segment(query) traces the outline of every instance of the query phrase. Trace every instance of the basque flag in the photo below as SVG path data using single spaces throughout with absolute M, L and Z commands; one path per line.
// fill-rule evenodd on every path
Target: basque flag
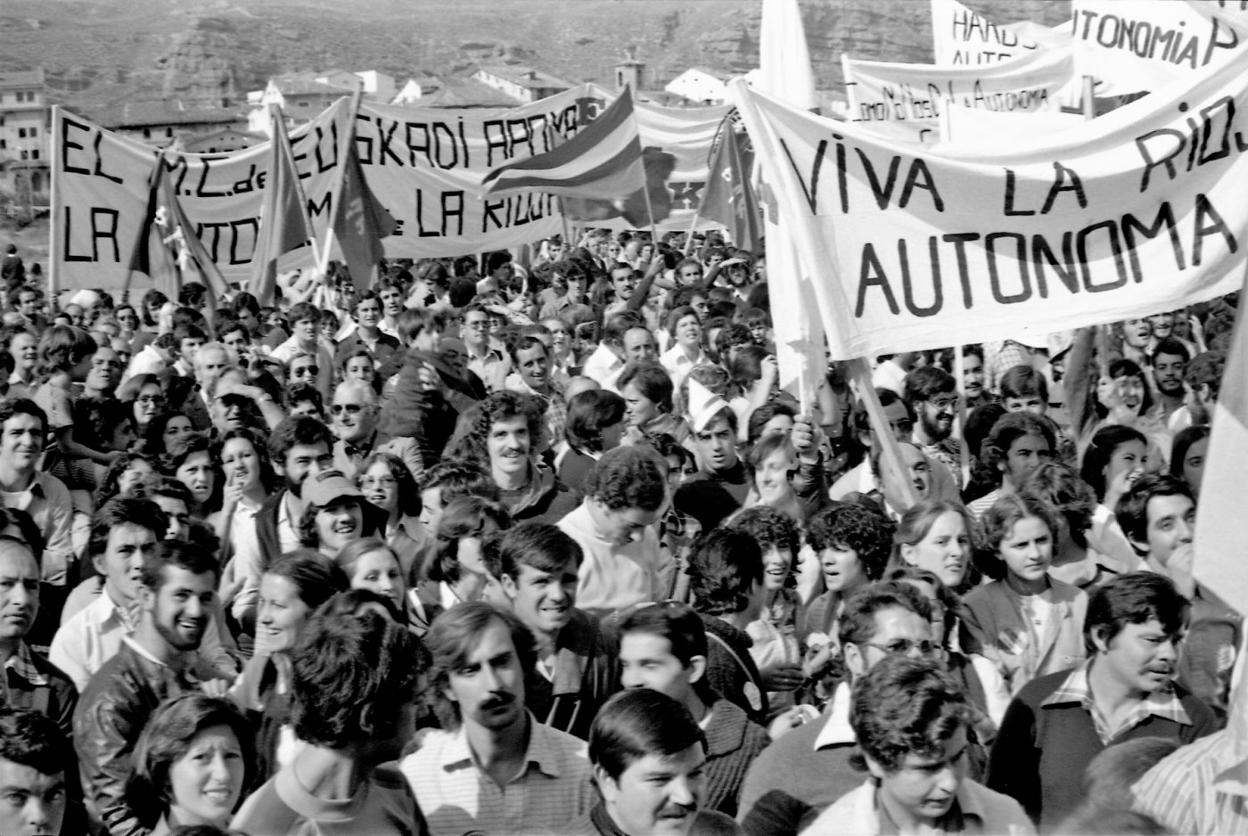
M 535 190 L 562 197 L 609 198 L 627 197 L 646 185 L 640 139 L 630 90 L 626 88 L 620 96 L 595 120 L 554 150 L 494 169 L 482 181 L 484 193 L 496 196 L 520 191 Z

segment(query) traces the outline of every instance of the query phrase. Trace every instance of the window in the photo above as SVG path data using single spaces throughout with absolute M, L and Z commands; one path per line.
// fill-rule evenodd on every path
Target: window
M 38 160 L 40 155 L 40 151 L 36 148 L 31 150 L 30 155 L 32 160 Z
M 26 138 L 26 128 L 18 128 L 18 139 Z
M 38 136 L 38 131 L 37 127 L 32 127 L 28 129 L 28 135 L 30 138 L 34 138 Z

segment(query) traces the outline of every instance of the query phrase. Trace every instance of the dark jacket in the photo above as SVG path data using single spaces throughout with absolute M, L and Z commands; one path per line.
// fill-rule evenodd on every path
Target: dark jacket
M 710 721 L 704 730 L 707 742 L 707 758 L 705 766 L 707 781 L 703 809 L 711 809 L 735 818 L 737 811 L 739 794 L 750 766 L 758 755 L 771 742 L 767 732 L 761 725 L 751 721 L 744 711 L 734 703 L 721 697 L 711 705 Z
M 565 485 L 556 478 L 552 470 L 535 462 L 530 467 L 531 477 L 527 486 L 517 495 L 504 494 L 503 499 L 514 524 L 529 520 L 554 524 L 580 505 L 581 494 Z
M 699 471 L 691 480 L 677 488 L 673 504 L 679 511 L 697 519 L 702 526 L 703 531 L 711 531 L 744 504 L 750 485 L 746 464 L 739 460 L 733 467 L 721 472 Z
M 286 493 L 286 489 L 282 489 L 271 495 L 266 499 L 254 516 L 257 537 L 262 555 L 261 564 L 262 571 L 272 564 L 281 554 L 280 537 L 278 533 L 278 521 L 280 509 Z M 362 537 L 375 536 L 377 532 L 383 532 L 388 518 L 386 512 L 367 502 L 362 502 L 363 514 Z
M 33 685 L 6 668 L 7 681 L 10 707 L 34 710 L 47 716 L 55 722 L 68 739 L 73 735 L 73 714 L 78 701 L 78 693 L 71 679 L 58 668 L 37 652 L 31 651 L 31 658 L 34 668 L 48 680 L 47 685 Z
M 397 373 L 402 363 L 402 345 L 397 338 L 384 332 L 380 332 L 376 348 L 372 353 L 379 376 L 385 380 Z M 367 347 L 356 331 L 347 336 L 335 348 L 335 366 L 340 367 L 347 356 L 358 347 Z
M 149 831 L 126 795 L 126 783 L 133 772 L 132 755 L 139 736 L 150 715 L 164 699 L 199 690 L 199 685 L 169 668 L 146 659 L 124 642 L 121 649 L 92 677 L 75 710 L 73 721 L 73 742 L 78 759 L 85 801 L 92 821 L 103 824 L 111 836 L 138 836 Z
M 416 441 L 425 467 L 431 467 L 440 460 L 444 449 L 454 431 L 459 414 L 486 394 L 483 387 L 478 391 L 467 382 L 455 376 L 454 371 L 433 354 L 412 349 L 404 357 L 393 392 L 382 408 L 377 431 L 385 438 L 411 438 Z M 432 365 L 438 372 L 446 388 L 444 392 L 423 390 L 417 381 L 420 370 L 425 363 Z
M 544 724 L 587 740 L 590 726 L 599 708 L 618 687 L 615 659 L 610 640 L 600 629 L 597 619 L 581 610 L 573 608 L 570 622 L 562 628 L 556 640 L 556 652 L 552 680 L 534 670 L 526 673 L 525 706 Z
M 717 693 L 733 702 L 744 711 L 750 719 L 759 724 L 765 723 L 769 712 L 767 694 L 763 686 L 761 675 L 750 653 L 752 639 L 743 631 L 714 616 L 699 614 L 707 631 L 708 649 L 705 680 L 707 685 Z

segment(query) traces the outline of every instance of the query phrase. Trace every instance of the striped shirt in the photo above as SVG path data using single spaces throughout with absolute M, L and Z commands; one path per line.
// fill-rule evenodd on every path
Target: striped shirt
M 1248 783 L 1245 779 L 1245 755 L 1238 752 L 1233 729 L 1227 729 L 1208 736 L 1180 748 L 1157 764 L 1133 786 L 1136 811 L 1154 818 L 1171 832 L 1189 834 L 1248 834 Z
M 464 727 L 454 731 L 433 730 L 426 734 L 419 750 L 405 757 L 399 764 L 426 818 L 431 836 L 460 836 L 464 834 L 527 834 L 548 833 L 589 812 L 594 800 L 586 742 L 542 724 L 529 715 L 530 734 L 524 769 L 501 787 L 479 767 L 469 745 Z
M 1106 747 L 1118 737 L 1154 715 L 1181 725 L 1194 725 L 1192 720 L 1170 684 L 1137 702 L 1113 727 L 1096 704 L 1090 690 L 1088 675 L 1092 659 L 1072 670 L 1064 682 L 1047 698 L 1042 702 L 1042 706 L 1059 705 L 1065 703 L 1078 703 L 1091 715 L 1098 737 Z

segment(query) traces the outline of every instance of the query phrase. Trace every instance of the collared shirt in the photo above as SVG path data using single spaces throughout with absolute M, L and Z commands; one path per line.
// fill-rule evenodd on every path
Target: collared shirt
M 857 740 L 849 721 L 851 693 L 848 683 L 841 681 L 837 686 L 825 712 L 830 718 L 814 741 L 813 749 L 817 751 L 827 747 L 852 744 Z
M 502 351 L 490 344 L 483 355 L 476 355 L 468 350 L 468 368 L 479 377 L 489 392 L 493 393 L 503 390 L 506 378 L 511 369 L 511 362 L 509 357 Z
M 10 705 L 8 678 L 10 674 L 20 678 L 33 687 L 46 687 L 49 683 L 49 679 L 35 667 L 30 648 L 25 641 L 19 641 L 17 651 L 8 658 L 4 664 L 4 676 L 0 677 L 0 705 Z
M 137 614 L 118 606 L 106 592 L 102 592 L 96 599 L 62 625 L 53 637 L 48 659 L 72 680 L 79 693 L 84 692 L 90 679 L 118 650 L 137 625 Z M 206 662 L 220 669 L 222 677 L 236 666 L 222 645 L 219 624 L 215 618 L 210 621 L 204 634 L 199 652 Z
M 70 492 L 58 478 L 42 471 L 36 471 L 29 487 L 25 491 L 9 492 L 0 492 L 0 503 L 6 507 L 19 509 L 29 513 L 42 534 L 46 545 L 40 560 L 42 581 L 53 586 L 65 586 L 68 580 L 68 570 L 74 551 L 71 536 L 73 510 Z
M 1192 725 L 1192 721 L 1171 685 L 1150 694 L 1135 704 L 1113 727 L 1094 702 L 1088 680 L 1088 673 L 1094 660 L 1089 661 L 1074 669 L 1057 689 L 1041 703 L 1042 707 L 1077 702 L 1091 715 L 1098 735 L 1102 743 L 1107 746 L 1115 739 L 1154 715 L 1182 725 Z
M 464 727 L 454 731 L 429 730 L 419 750 L 405 757 L 398 766 L 410 785 L 427 820 L 430 836 L 459 836 L 466 833 L 493 834 L 525 834 L 550 833 L 585 813 L 592 807 L 594 795 L 590 780 L 591 770 L 585 741 L 546 726 L 529 715 L 529 741 L 522 770 L 501 787 L 480 768 L 470 747 Z
M 586 359 L 583 365 L 582 374 L 598 382 L 603 389 L 618 393 L 616 384 L 625 364 L 606 344 L 599 344 Z
M 1036 833 L 1034 826 L 1017 801 L 987 788 L 966 777 L 959 785 L 954 806 L 937 824 L 961 826 L 947 831 L 942 827 L 940 832 L 972 834 L 1008 834 L 1020 836 Z M 812 822 L 804 833 L 851 833 L 866 836 L 881 836 L 900 832 L 878 803 L 877 783 L 873 778 L 843 796 Z
M 1248 755 L 1237 741 L 1235 729 L 1225 729 L 1181 747 L 1158 763 L 1133 786 L 1134 809 L 1154 819 L 1173 833 L 1230 834 L 1248 834 Z
M 621 545 L 610 542 L 602 536 L 590 513 L 587 500 L 557 523 L 558 527 L 578 542 L 584 552 L 584 558 L 578 570 L 577 604 L 581 609 L 599 613 L 619 610 L 642 602 L 662 600 L 666 597 L 675 568 L 674 559 L 661 550 L 655 525 L 645 527 L 637 539 Z
M 710 362 L 704 351 L 700 348 L 697 356 L 691 360 L 681 345 L 675 344 L 661 355 L 660 360 L 661 364 L 668 372 L 672 379 L 673 386 L 677 388 L 695 366 Z

